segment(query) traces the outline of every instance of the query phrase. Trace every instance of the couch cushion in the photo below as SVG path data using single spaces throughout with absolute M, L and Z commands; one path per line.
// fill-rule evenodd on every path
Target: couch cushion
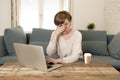
M 9 55 L 15 55 L 15 50 L 14 52 L 13 44 L 14 42 L 19 43 L 26 43 L 26 36 L 22 28 L 23 27 L 18 26 L 17 27 L 9 28 L 5 29 L 4 36 L 5 44 L 8 51 Z
M 43 42 L 49 42 L 51 34 L 53 30 L 42 29 L 38 28 L 33 28 L 32 34 L 31 34 L 30 38 L 30 42 L 34 41 Z
M 95 42 L 91 41 L 85 41 L 82 43 L 84 47 L 83 48 L 83 52 L 86 51 L 84 52 L 89 52 L 93 54 L 94 55 L 109 55 L 104 53 L 108 53 L 106 49 L 106 47 L 107 47 L 105 42 L 103 41 L 104 42 L 100 41 L 93 41 Z
M 116 34 L 112 40 L 108 45 L 108 49 L 111 56 L 117 59 L 120 59 L 120 32 L 117 34 Z
M 44 51 L 47 56 L 46 52 L 46 49 L 48 44 L 53 30 L 42 29 L 38 28 L 33 28 L 32 35 L 31 33 L 29 44 L 37 45 L 42 46 L 43 46 Z
M 109 55 L 107 49 L 107 36 L 106 31 L 92 31 L 84 30 L 80 30 L 81 34 L 82 32 L 82 38 L 83 36 L 82 41 L 82 48 L 84 53 L 87 52 L 89 52 L 93 54 L 94 55 L 102 55 L 106 56 Z
M 7 62 L 16 62 L 17 61 L 16 56 L 6 55 L 8 56 L 1 57 L 0 60 L 0 64 L 3 64 Z
M 120 61 L 120 60 L 118 60 L 110 56 L 97 56 L 93 55 L 92 58 L 92 62 L 107 62 L 105 63 L 109 64 L 118 69 L 120 69 L 120 63 L 119 65 Z
M 46 49 L 48 45 L 48 42 L 39 42 L 31 41 L 33 42 L 28 43 L 32 45 L 43 46 L 43 49 L 46 56 L 47 54 L 46 53 Z
M 5 48 L 4 36 L 0 36 L 0 57 L 2 57 L 8 54 L 6 47 Z

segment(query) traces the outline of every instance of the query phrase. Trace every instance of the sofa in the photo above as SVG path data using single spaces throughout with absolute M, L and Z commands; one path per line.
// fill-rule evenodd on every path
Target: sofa
M 120 48 L 119 46 L 120 42 L 119 37 L 120 33 L 119 33 L 115 35 L 110 35 L 105 32 L 107 31 L 93 30 L 79 30 L 82 34 L 82 47 L 83 53 L 85 53 L 90 52 L 92 55 L 92 62 L 105 62 L 111 65 L 115 68 L 119 70 L 120 68 Z M 51 34 L 53 30 L 42 29 L 38 28 L 34 28 L 32 31 L 32 33 L 25 33 L 22 28 L 23 27 L 18 26 L 17 27 L 11 28 L 9 28 L 5 29 L 4 33 L 5 34 L 0 36 L 0 63 L 1 65 L 5 63 L 6 62 L 13 62 L 17 61 L 15 52 L 13 47 L 13 43 L 21 43 L 25 44 L 38 45 L 43 46 L 44 51 L 46 54 L 46 48 L 50 39 Z M 53 55 L 52 57 L 57 58 L 57 55 Z

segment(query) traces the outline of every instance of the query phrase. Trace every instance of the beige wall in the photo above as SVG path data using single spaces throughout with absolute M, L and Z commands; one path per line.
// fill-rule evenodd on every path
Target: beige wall
M 104 25 L 104 0 L 73 0 L 73 26 L 77 28 L 77 29 L 81 29 L 86 30 L 87 29 L 86 26 L 87 26 L 89 22 L 94 22 L 96 25 L 96 30 L 105 30 Z
M 109 33 L 107 34 L 115 34 L 119 32 L 120 32 L 120 0 L 73 0 L 73 26 L 78 29 L 86 30 L 86 27 L 89 22 L 95 22 L 96 26 L 96 30 L 105 30 Z M 11 23 L 11 19 L 10 0 L 0 0 L 0 35 L 3 35 L 4 31 L 4 29 L 10 27 Z
M 105 16 L 104 14 L 105 18 L 105 25 L 106 29 L 109 34 L 115 34 L 119 32 L 120 32 L 120 0 L 105 0 Z
M 0 35 L 3 35 L 4 33 L 4 29 L 10 27 L 11 23 L 11 15 L 10 4 L 10 0 L 0 0 Z
M 96 30 L 104 30 L 104 10 L 103 12 L 104 8 L 104 0 L 91 0 L 93 1 L 89 0 L 73 0 L 73 26 L 77 28 L 78 29 L 83 29 L 85 30 L 88 23 L 91 22 L 95 22 L 96 26 Z M 10 18 L 11 13 L 10 10 L 10 0 L 0 0 L 0 10 L 3 10 L 0 12 L 2 12 L 0 16 L 0 34 L 3 34 L 5 28 L 10 26 L 10 21 L 11 23 Z
M 96 26 L 96 30 L 106 30 L 108 34 L 115 34 L 119 32 L 120 32 L 120 0 L 73 0 L 73 26 L 77 28 L 77 29 L 81 29 L 85 30 L 88 23 L 91 22 L 95 22 Z

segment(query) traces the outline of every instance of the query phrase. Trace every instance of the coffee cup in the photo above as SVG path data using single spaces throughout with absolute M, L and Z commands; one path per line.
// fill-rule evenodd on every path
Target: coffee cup
M 84 63 L 86 64 L 90 64 L 91 62 L 91 58 L 92 54 L 90 53 L 85 53 L 84 56 Z

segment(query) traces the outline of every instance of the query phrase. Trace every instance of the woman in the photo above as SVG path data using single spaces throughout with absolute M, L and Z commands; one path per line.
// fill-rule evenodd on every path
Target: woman
M 47 58 L 47 62 L 50 63 L 48 62 L 57 63 L 71 63 L 77 61 L 80 56 L 81 53 L 82 55 L 82 50 L 81 45 L 82 37 L 81 33 L 72 27 L 71 26 L 72 17 L 71 16 L 67 11 L 61 11 L 57 13 L 54 18 L 54 23 L 56 26 L 56 30 L 52 32 L 51 38 L 47 47 L 47 54 L 50 56 L 56 53 L 57 53 L 60 58 L 56 59 L 52 58 Z

